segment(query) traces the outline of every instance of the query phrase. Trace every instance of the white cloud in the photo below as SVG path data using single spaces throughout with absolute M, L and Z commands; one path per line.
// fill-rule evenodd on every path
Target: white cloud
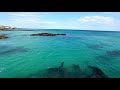
M 114 13 L 112 12 L 104 12 L 102 13 L 109 14 Z
M 114 18 L 113 17 L 99 16 L 83 16 L 85 17 L 80 17 L 79 21 L 81 22 L 79 23 L 93 23 L 106 24 L 110 24 L 114 22 Z
M 119 31 L 120 25 L 120 21 L 114 17 L 106 16 L 85 16 L 79 17 L 81 18 L 75 17 L 69 18 L 64 21 L 64 19 L 62 19 L 59 21 L 58 22 L 56 18 L 56 21 L 48 20 L 46 19 L 50 17 L 49 13 L 39 12 L 41 13 L 33 12 L 18 12 L 14 13 L 16 12 L 10 13 L 12 12 L 8 13 L 10 18 L 11 23 L 14 25 L 22 27 L 26 27 L 31 28 L 29 27 L 40 28 L 46 28 L 50 29 L 48 28 L 69 29 L 80 29 L 85 30 L 83 29 L 91 30 L 89 29 L 96 30 L 108 30 L 112 29 L 116 30 L 118 29 Z M 106 13 L 108 13 L 107 11 Z
M 23 25 L 24 24 L 24 27 L 26 25 L 32 24 L 36 26 L 36 25 L 42 26 L 41 25 L 52 25 L 52 24 L 56 24 L 56 22 L 55 21 L 47 21 L 43 19 L 44 16 L 48 15 L 48 13 L 34 13 L 34 12 L 17 12 L 17 13 L 8 13 L 10 17 L 10 19 L 12 21 L 12 23 L 17 23 L 17 24 L 20 24 Z M 37 24 L 35 25 L 35 24 Z
M 72 20 L 71 18 L 71 22 L 68 22 L 65 24 L 75 29 L 79 29 L 80 30 L 81 29 L 82 30 L 86 29 L 84 30 L 107 30 L 105 31 L 110 30 L 114 31 L 118 30 L 116 31 L 120 30 L 120 20 L 116 19 L 118 18 L 107 16 L 83 16 L 77 19 Z
M 37 16 L 37 14 L 35 13 L 26 13 L 20 12 L 22 13 L 12 13 L 9 15 L 16 16 Z

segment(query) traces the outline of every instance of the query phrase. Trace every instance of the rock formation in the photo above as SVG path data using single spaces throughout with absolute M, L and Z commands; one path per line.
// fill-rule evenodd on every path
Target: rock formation
M 63 35 L 67 35 L 65 34 L 59 34 L 47 33 L 39 33 L 37 34 L 32 34 L 29 36 L 56 36 Z
M 40 78 L 38 77 L 42 78 L 40 77 L 47 78 L 109 78 L 100 68 L 93 66 L 88 66 L 88 70 L 92 71 L 91 72 L 87 72 L 85 69 L 85 71 L 81 69 L 79 65 L 75 64 L 73 64 L 73 65 L 69 67 L 69 69 L 65 67 L 64 66 L 64 62 L 62 62 L 60 66 L 56 67 L 52 67 L 44 70 L 42 71 L 38 71 L 38 73 L 32 74 L 27 77 L 34 78 L 34 77 L 37 78 L 35 77 Z
M 91 70 L 92 68 L 92 74 L 87 77 L 88 78 L 108 78 L 107 74 L 106 76 L 105 74 L 102 70 L 97 67 L 92 66 L 88 66 Z
M 8 36 L 4 35 L 0 35 L 0 39 L 4 39 L 9 38 Z
M 48 68 L 47 73 L 47 77 L 53 77 L 56 78 L 54 77 L 58 78 L 62 78 L 66 77 L 66 72 L 64 66 L 63 68 L 64 63 L 63 61 L 59 67 Z

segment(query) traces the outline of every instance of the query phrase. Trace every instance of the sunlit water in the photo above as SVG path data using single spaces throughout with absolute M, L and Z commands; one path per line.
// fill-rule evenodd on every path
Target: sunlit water
M 108 32 L 90 31 L 86 31 L 66 30 L 38 30 L 34 31 L 1 31 L 0 34 L 6 34 L 11 38 L 5 39 L 1 39 L 0 42 L 0 77 L 3 78 L 25 78 L 47 69 L 49 67 L 56 67 L 60 66 L 61 62 L 64 62 L 64 67 L 68 68 L 70 66 L 73 64 L 79 64 L 81 69 L 86 70 L 87 66 L 90 65 L 98 67 L 104 71 L 107 76 L 111 77 L 116 78 L 120 77 L 120 56 L 111 56 L 106 53 L 106 52 L 116 50 L 120 50 L 120 32 Z M 30 34 L 36 33 L 40 33 L 42 32 L 59 33 L 66 34 L 66 36 L 56 36 L 52 37 L 38 36 L 30 36 Z M 105 58 L 99 58 L 99 56 L 103 56 Z

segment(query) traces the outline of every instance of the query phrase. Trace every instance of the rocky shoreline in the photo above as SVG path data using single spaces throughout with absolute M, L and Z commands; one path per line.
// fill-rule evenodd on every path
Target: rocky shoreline
M 67 34 L 59 34 L 47 33 L 40 33 L 36 34 L 32 34 L 29 36 L 56 36 L 65 35 Z

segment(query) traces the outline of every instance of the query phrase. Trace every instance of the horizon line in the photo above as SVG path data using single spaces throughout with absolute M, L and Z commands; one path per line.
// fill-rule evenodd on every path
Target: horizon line
M 86 29 L 58 29 L 52 28 L 54 29 L 49 28 L 51 29 L 43 28 L 19 28 L 22 29 L 33 29 L 38 30 L 38 29 L 51 30 L 66 30 L 79 31 L 102 31 L 100 32 L 105 31 L 110 31 L 115 32 L 113 31 L 117 32 L 120 32 L 120 31 L 116 30 L 112 31 L 114 30 L 98 30 Z

